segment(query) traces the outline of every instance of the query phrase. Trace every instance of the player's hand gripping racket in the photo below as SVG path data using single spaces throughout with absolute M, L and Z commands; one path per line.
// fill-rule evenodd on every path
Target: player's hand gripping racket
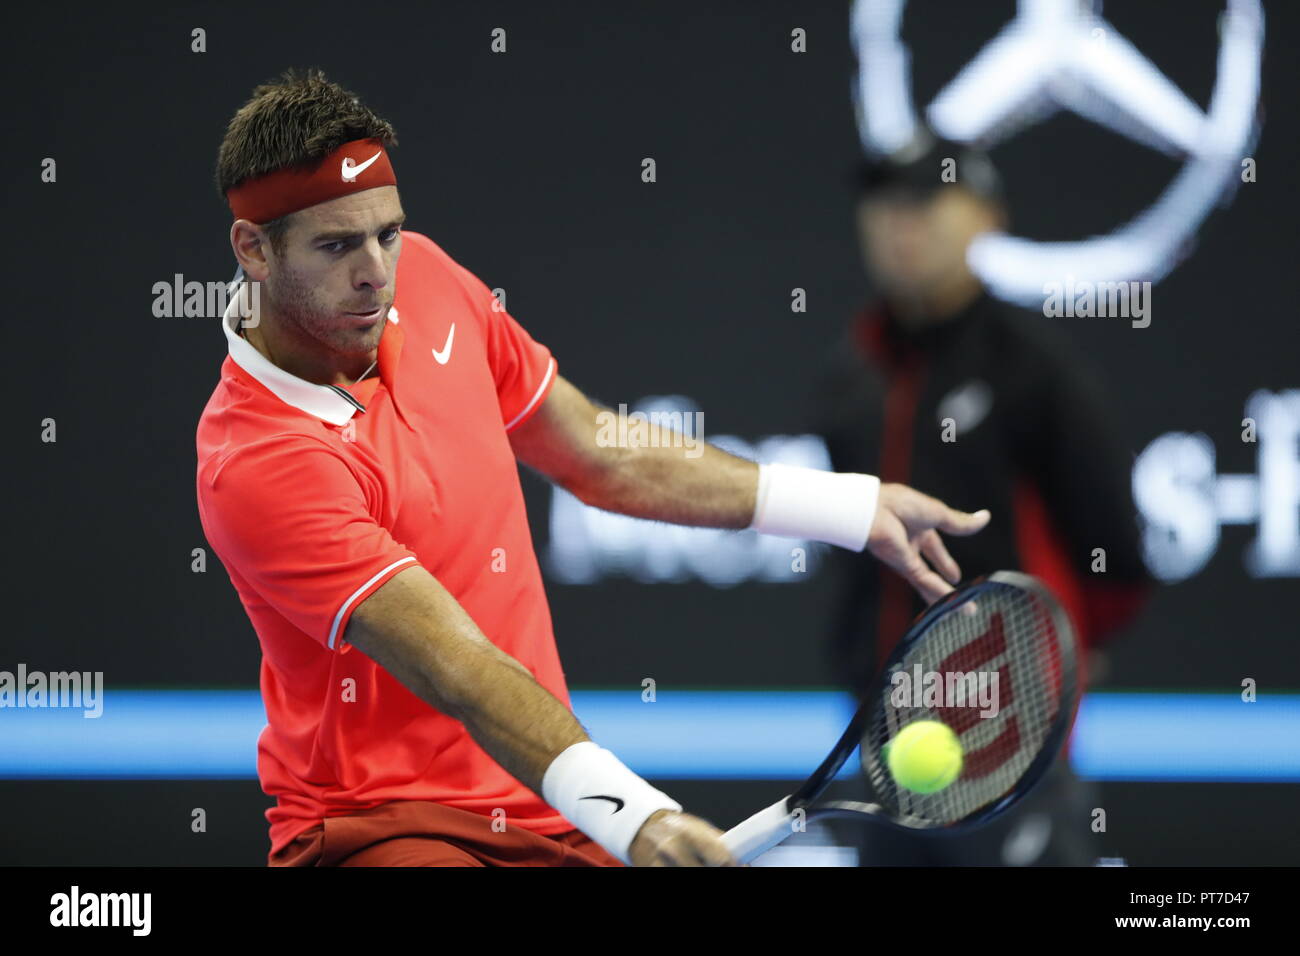
M 747 863 L 786 839 L 808 821 L 836 817 L 876 822 L 904 829 L 956 832 L 982 824 L 1011 807 L 1035 785 L 1059 754 L 1073 723 L 1078 701 L 1075 641 L 1069 619 L 1046 587 L 1033 576 L 1001 570 L 966 583 L 924 611 L 908 628 L 836 746 L 798 790 L 729 830 L 723 839 L 739 863 Z M 885 749 L 903 727 L 920 720 L 941 721 L 955 733 L 961 745 L 961 768 L 955 780 L 936 792 L 922 793 L 901 787 L 887 766 Z M 856 747 L 861 747 L 861 762 L 876 802 L 816 802 Z M 996 713 L 981 700 L 976 685 L 996 688 Z M 912 687 L 919 676 L 925 687 Z

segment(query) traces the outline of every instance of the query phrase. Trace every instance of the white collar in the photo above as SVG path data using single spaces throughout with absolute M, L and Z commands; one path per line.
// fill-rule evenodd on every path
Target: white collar
M 234 330 L 241 316 L 237 308 L 241 299 L 247 299 L 248 282 L 244 279 L 230 299 L 223 315 L 223 330 L 227 339 L 231 359 L 251 376 L 287 404 L 306 412 L 331 424 L 339 426 L 346 424 L 358 410 L 364 411 L 364 407 L 341 387 L 315 384 L 299 378 L 273 364 Z

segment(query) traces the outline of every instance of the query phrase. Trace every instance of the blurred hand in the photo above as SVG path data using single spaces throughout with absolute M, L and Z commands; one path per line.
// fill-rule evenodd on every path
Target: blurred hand
M 723 832 L 702 819 L 688 814 L 665 809 L 657 811 L 649 817 L 639 830 L 629 849 L 629 857 L 633 866 L 739 866 L 722 841 Z
M 902 575 L 929 604 L 952 591 L 961 578 L 960 568 L 949 553 L 938 532 L 964 536 L 976 533 L 985 527 L 990 519 L 988 510 L 970 514 L 952 509 L 940 501 L 901 484 L 889 483 L 880 486 L 878 505 L 866 546 L 875 557 Z

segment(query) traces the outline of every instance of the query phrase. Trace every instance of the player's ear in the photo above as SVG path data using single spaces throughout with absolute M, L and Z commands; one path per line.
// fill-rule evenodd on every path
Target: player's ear
M 230 234 L 231 246 L 241 271 L 255 281 L 264 280 L 268 271 L 267 256 L 270 251 L 268 238 L 263 227 L 244 219 L 240 219 L 232 223 Z

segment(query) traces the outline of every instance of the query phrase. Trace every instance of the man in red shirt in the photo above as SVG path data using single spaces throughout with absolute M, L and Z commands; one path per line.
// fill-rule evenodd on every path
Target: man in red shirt
M 317 71 L 258 87 L 230 123 L 218 157 L 217 186 L 234 213 L 230 243 L 246 279 L 222 320 L 229 353 L 197 429 L 197 498 L 203 528 L 247 611 L 262 648 L 261 689 L 269 719 L 258 745 L 258 777 L 278 802 L 269 812 L 272 865 L 733 865 L 717 828 L 688 813 L 592 741 L 572 714 L 516 470 L 521 460 L 594 507 L 676 523 L 807 537 L 870 552 L 900 571 L 930 601 L 948 592 L 960 573 L 934 529 L 969 535 L 985 525 L 988 514 L 965 515 L 901 485 L 883 485 L 873 476 L 756 464 L 710 447 L 694 458 L 667 437 L 627 449 L 600 441 L 600 410 L 558 374 L 556 360 L 507 313 L 486 287 L 427 237 L 408 230 L 387 148 L 397 142 L 391 126 Z

